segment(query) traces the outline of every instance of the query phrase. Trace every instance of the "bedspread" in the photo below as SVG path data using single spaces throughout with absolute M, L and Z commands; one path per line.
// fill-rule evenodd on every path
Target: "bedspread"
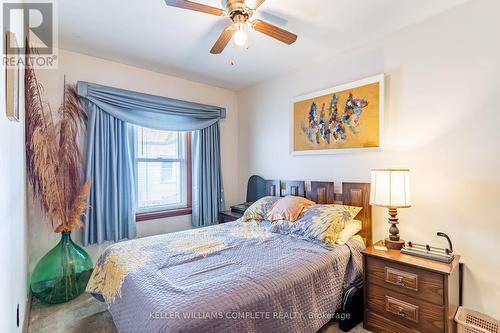
M 119 332 L 315 332 L 331 319 L 340 304 L 343 289 L 361 273 L 361 244 L 353 239 L 345 245 L 330 248 L 291 236 L 272 233 L 260 224 L 237 222 L 139 239 L 115 244 L 107 248 L 98 261 L 86 289 L 97 298 L 106 302 Z

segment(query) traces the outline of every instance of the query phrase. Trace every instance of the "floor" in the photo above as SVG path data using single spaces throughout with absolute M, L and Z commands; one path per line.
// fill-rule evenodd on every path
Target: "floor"
M 57 305 L 45 305 L 34 299 L 32 304 L 30 321 L 29 326 L 29 332 L 38 333 L 88 333 L 86 332 L 100 333 L 117 332 L 111 317 L 104 304 L 100 303 L 86 293 L 76 299 L 66 303 Z M 336 323 L 331 322 L 321 329 L 319 333 L 334 333 L 341 332 L 338 328 Z M 361 324 L 355 328 L 350 332 L 357 333 L 370 332 L 363 329 Z

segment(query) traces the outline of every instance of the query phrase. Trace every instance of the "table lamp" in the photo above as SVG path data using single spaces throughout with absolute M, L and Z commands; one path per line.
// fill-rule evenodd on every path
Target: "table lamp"
M 397 208 L 406 208 L 411 207 L 410 198 L 410 190 L 409 169 L 376 169 L 371 171 L 371 181 L 370 204 L 376 206 L 387 207 L 389 211 L 389 219 L 388 223 L 391 224 L 389 231 L 390 233 L 389 237 L 385 239 L 385 246 L 390 249 L 400 249 L 404 246 L 404 241 L 400 239 L 399 234 L 397 212 Z

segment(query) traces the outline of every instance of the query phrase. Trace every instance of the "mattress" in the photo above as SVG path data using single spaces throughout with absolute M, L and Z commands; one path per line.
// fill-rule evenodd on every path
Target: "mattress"
M 333 317 L 340 304 L 343 290 L 361 274 L 362 265 L 360 252 L 364 246 L 359 241 L 351 240 L 344 245 L 330 247 L 291 236 L 272 233 L 262 224 L 237 222 L 139 239 L 115 244 L 107 248 L 98 260 L 86 290 L 107 304 L 116 326 L 120 332 L 316 332 Z

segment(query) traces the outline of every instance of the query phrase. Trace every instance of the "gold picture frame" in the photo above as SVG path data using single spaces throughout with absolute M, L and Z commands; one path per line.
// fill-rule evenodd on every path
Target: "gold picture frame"
M 383 151 L 384 74 L 378 75 L 294 98 L 291 114 L 290 151 L 292 155 L 310 155 L 368 151 Z
M 19 115 L 19 101 L 20 79 L 20 67 L 18 63 L 19 56 L 19 50 L 15 57 L 16 62 L 14 66 L 7 64 L 5 68 L 5 75 L 6 103 L 6 115 L 9 120 L 18 122 L 20 118 Z M 5 49 L 17 49 L 18 45 L 15 33 L 11 32 L 6 32 L 6 42 Z M 9 58 L 14 55 L 10 54 Z

